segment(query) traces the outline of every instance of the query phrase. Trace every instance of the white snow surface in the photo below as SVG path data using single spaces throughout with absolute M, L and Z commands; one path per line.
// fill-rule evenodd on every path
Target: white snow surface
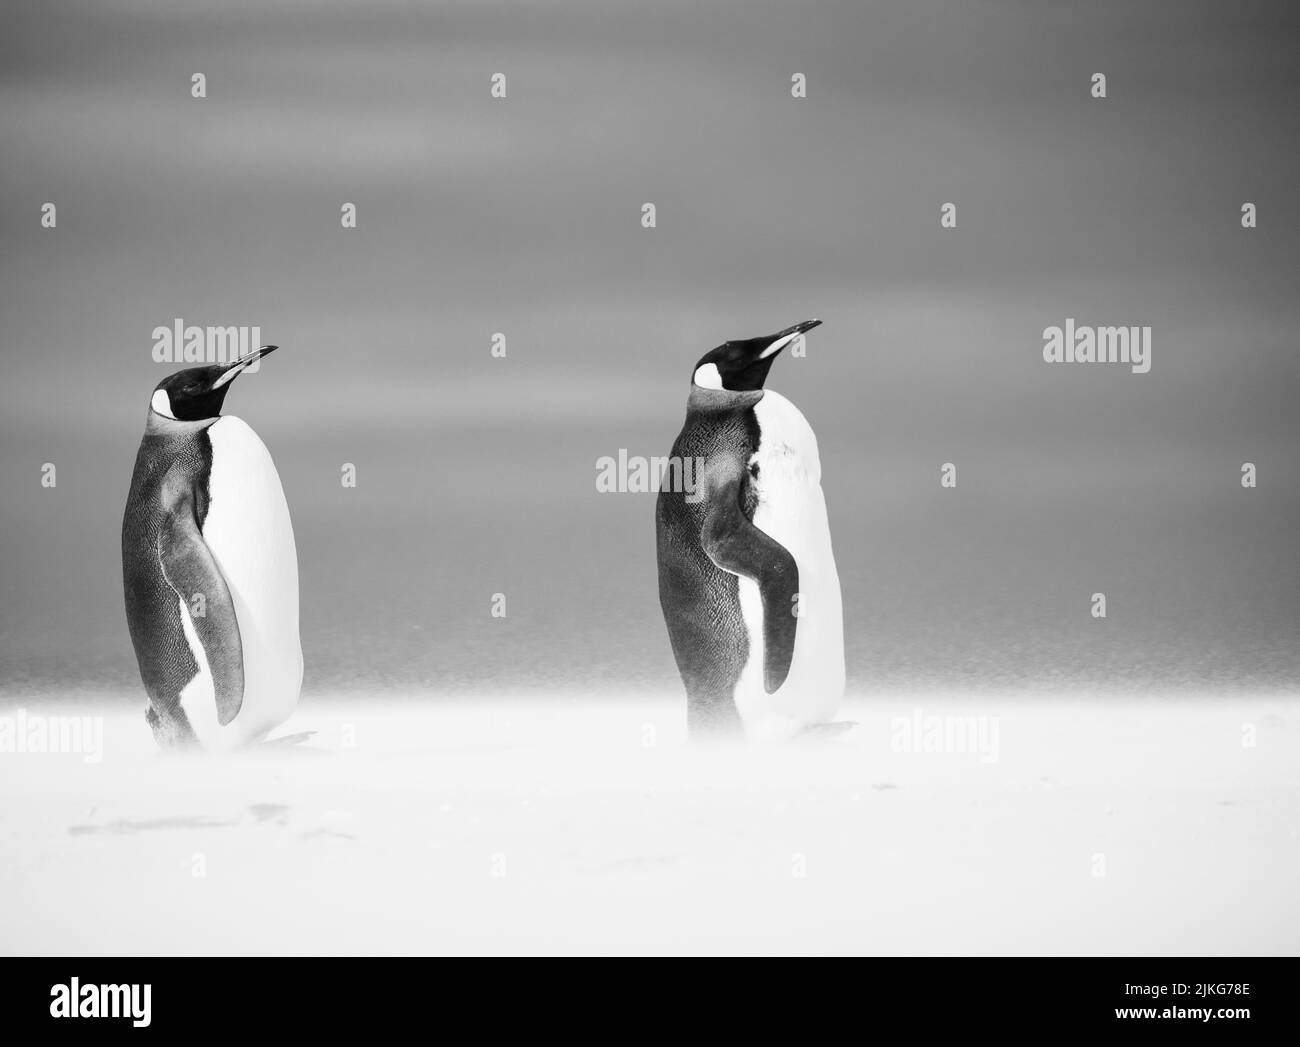
M 859 725 L 841 737 L 768 748 L 685 744 L 680 697 L 579 699 L 524 695 L 469 699 L 310 694 L 280 733 L 316 731 L 306 744 L 221 756 L 160 756 L 138 707 L 95 700 L 7 701 L 0 714 L 103 716 L 103 760 L 72 754 L 0 752 L 0 951 L 9 954 L 1295 954 L 1300 943 L 1300 707 L 1284 696 L 1120 699 L 1079 694 L 1037 697 L 939 694 L 850 697 L 842 714 Z M 986 743 L 997 724 L 997 752 L 898 752 L 917 717 L 981 717 Z

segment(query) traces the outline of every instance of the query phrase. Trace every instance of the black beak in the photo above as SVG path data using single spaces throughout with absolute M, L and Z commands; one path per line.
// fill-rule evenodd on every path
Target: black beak
M 818 319 L 810 319 L 787 328 L 765 339 L 757 340 L 766 343 L 759 355 L 759 359 L 766 359 L 775 355 L 796 337 L 820 325 L 822 321 Z
M 220 388 L 230 382 L 249 366 L 277 349 L 277 345 L 265 345 L 251 351 L 225 368 L 213 385 L 214 390 Z

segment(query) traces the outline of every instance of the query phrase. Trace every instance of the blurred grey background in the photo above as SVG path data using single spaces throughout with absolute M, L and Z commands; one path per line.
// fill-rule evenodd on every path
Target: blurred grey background
M 798 403 L 818 433 L 845 607 L 850 685 L 867 691 L 918 686 L 1160 688 L 1290 687 L 1300 678 L 1297 448 L 1297 7 L 1273 3 L 789 2 L 323 3 L 245 1 L 221 3 L 7 3 L 0 45 L 0 687 L 6 695 L 139 687 L 120 600 L 119 520 L 151 389 L 166 371 L 149 358 L 155 325 L 255 324 L 283 350 L 234 386 L 226 405 L 267 441 L 285 484 L 299 542 L 308 691 L 360 687 L 446 691 L 532 686 L 602 693 L 678 686 L 656 595 L 652 494 L 597 495 L 594 462 L 604 454 L 666 454 L 681 423 L 692 365 L 712 345 L 821 316 L 806 359 L 779 359 L 768 384 Z M 1044 365 L 1041 330 L 1069 317 L 1086 324 L 1152 324 L 1154 368 Z M 1240 488 L 1243 461 L 1258 463 L 1259 489 Z M 1240 228 L 1241 202 L 1258 204 L 1259 228 Z M 958 229 L 940 229 L 940 204 L 957 203 Z M 1091 619 L 1089 597 L 1107 593 L 1109 619 Z M 1109 98 L 1089 97 L 1092 73 L 1107 73 Z M 958 489 L 939 488 L 944 461 L 958 465 Z M 342 203 L 358 205 L 358 229 L 340 228 Z M 43 202 L 57 203 L 58 229 L 40 228 Z M 508 99 L 490 99 L 489 78 L 507 74 Z M 508 595 L 508 619 L 489 616 L 492 593 Z M 341 463 L 357 464 L 357 489 L 340 487 Z M 644 201 L 657 204 L 658 228 L 640 228 Z M 490 358 L 489 338 L 506 333 L 508 358 Z M 207 99 L 190 98 L 191 74 L 206 74 Z M 790 97 L 791 74 L 807 75 L 807 99 Z M 58 466 L 58 488 L 41 488 L 43 462 Z

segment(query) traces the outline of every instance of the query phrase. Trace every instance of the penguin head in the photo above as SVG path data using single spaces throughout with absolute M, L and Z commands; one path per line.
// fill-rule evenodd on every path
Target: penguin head
M 696 365 L 693 374 L 693 384 L 695 388 L 735 392 L 747 392 L 761 390 L 773 362 L 781 350 L 798 336 L 820 324 L 821 320 L 813 319 L 795 325 L 772 335 L 726 342 L 705 354 Z
M 155 389 L 151 402 L 151 411 L 166 418 L 188 423 L 218 417 L 231 382 L 250 365 L 279 347 L 268 345 L 256 349 L 232 363 L 189 368 L 175 373 L 162 380 Z

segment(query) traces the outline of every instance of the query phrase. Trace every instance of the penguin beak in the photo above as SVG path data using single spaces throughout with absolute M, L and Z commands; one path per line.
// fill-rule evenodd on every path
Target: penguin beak
M 787 345 L 800 335 L 820 325 L 821 321 L 817 319 L 810 319 L 795 325 L 773 335 L 767 341 L 768 343 L 759 354 L 758 359 L 767 359 L 777 354 Z
M 249 367 L 279 347 L 275 345 L 267 345 L 257 348 L 228 366 L 221 374 L 213 384 L 212 389 L 216 390 L 227 384 Z

